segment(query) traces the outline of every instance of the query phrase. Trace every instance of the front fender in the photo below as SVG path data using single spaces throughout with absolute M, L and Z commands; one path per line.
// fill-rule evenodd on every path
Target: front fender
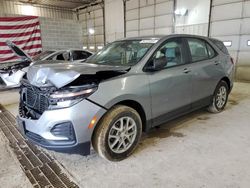
M 130 100 L 138 103 L 143 107 L 146 117 L 147 120 L 151 119 L 151 98 L 149 86 L 148 81 L 148 77 L 145 75 L 131 75 L 133 76 L 128 76 L 114 79 L 100 83 L 96 92 L 89 97 L 89 99 L 98 104 L 106 108 L 107 109 L 109 109 L 116 104 L 121 102 Z

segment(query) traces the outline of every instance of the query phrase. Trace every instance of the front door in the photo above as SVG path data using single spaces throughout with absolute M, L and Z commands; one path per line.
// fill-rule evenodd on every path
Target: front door
M 158 125 L 183 113 L 191 109 L 191 99 L 192 87 L 190 70 L 187 63 L 187 54 L 185 50 L 185 44 L 181 38 L 174 38 L 168 40 L 157 50 L 150 61 L 149 60 L 148 67 L 152 63 L 154 59 L 166 57 L 167 63 L 165 67 L 161 70 L 147 73 L 149 78 L 150 84 L 151 98 L 152 108 L 153 126 Z

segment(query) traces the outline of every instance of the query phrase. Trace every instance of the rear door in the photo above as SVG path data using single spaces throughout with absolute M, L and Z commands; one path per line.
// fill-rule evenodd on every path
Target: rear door
M 147 67 L 151 64 L 155 58 L 159 58 L 165 56 L 167 59 L 167 65 L 162 70 L 154 72 L 147 72 L 150 83 L 151 96 L 152 110 L 153 122 L 153 126 L 158 125 L 166 121 L 175 117 L 180 114 L 185 112 L 191 109 L 191 95 L 192 91 L 191 82 L 191 76 L 189 68 L 187 62 L 187 56 L 185 44 L 181 38 L 174 38 L 168 40 L 161 45 L 149 61 Z
M 187 46 L 189 47 L 190 57 L 190 64 L 192 79 L 192 108 L 198 108 L 201 106 L 207 105 L 209 104 L 214 91 L 217 84 L 223 75 L 223 68 L 218 54 L 209 43 L 205 40 L 198 38 L 186 38 Z

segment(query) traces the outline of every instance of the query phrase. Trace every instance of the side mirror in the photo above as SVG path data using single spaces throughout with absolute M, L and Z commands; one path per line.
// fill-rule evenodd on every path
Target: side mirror
M 163 69 L 167 64 L 167 58 L 164 56 L 159 58 L 153 59 L 152 64 L 152 66 L 146 68 L 147 71 L 158 71 Z

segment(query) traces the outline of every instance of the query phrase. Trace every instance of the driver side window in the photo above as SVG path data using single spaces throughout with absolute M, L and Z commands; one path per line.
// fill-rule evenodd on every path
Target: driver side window
M 155 59 L 156 59 L 160 58 L 165 57 L 167 61 L 165 68 L 172 67 L 180 65 L 185 64 L 184 58 L 183 56 L 183 52 L 182 41 L 180 40 L 172 40 L 166 43 L 155 53 L 154 58 Z

